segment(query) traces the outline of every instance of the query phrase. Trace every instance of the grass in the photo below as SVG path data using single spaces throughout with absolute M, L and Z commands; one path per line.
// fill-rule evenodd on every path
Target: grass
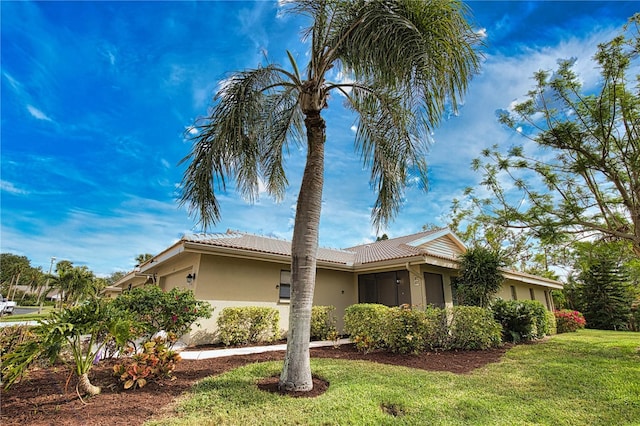
M 56 309 L 52 306 L 43 306 L 41 314 L 36 313 L 38 312 L 27 314 L 22 314 L 18 315 L 14 314 L 8 315 L 4 315 L 0 317 L 0 322 L 6 322 L 29 321 L 35 321 L 47 318 L 49 314 Z M 38 309 L 38 307 L 33 307 L 34 309 Z
M 274 362 L 252 364 L 200 382 L 176 406 L 172 416 L 147 425 L 261 425 L 284 424 L 322 425 L 557 425 L 640 425 L 640 334 L 632 333 L 583 330 L 576 333 L 558 335 L 541 344 L 516 346 L 508 351 L 501 362 L 489 365 L 467 375 L 417 370 L 359 361 L 312 359 L 313 373 L 331 382 L 328 392 L 316 398 L 293 398 L 260 391 L 255 384 L 262 378 L 278 374 L 282 363 Z

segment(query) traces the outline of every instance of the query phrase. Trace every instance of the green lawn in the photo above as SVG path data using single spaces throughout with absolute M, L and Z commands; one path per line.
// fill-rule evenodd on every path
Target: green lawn
M 541 344 L 517 346 L 508 351 L 501 362 L 489 365 L 468 375 L 423 371 L 357 361 L 312 359 L 313 372 L 330 382 L 329 390 L 318 398 L 294 398 L 272 394 L 258 390 L 255 383 L 262 378 L 279 373 L 281 362 L 253 364 L 201 382 L 177 404 L 175 414 L 165 420 L 148 423 L 152 425 L 256 425 L 289 424 L 312 425 L 528 425 L 640 425 L 640 334 L 632 333 L 582 330 L 577 333 L 561 334 Z M 382 406 L 391 407 L 398 415 L 387 414 Z
M 53 306 L 44 306 L 40 314 L 36 312 L 34 313 L 17 315 L 15 314 L 8 315 L 4 315 L 0 317 L 0 322 L 5 322 L 28 321 L 35 321 L 47 318 L 49 314 L 55 309 Z M 38 307 L 33 307 L 33 309 L 38 309 Z

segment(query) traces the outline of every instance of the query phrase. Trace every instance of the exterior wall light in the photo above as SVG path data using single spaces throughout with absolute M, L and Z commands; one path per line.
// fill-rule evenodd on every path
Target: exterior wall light
M 192 283 L 195 279 L 196 278 L 196 274 L 194 273 L 189 273 L 186 277 L 187 284 L 192 284 Z

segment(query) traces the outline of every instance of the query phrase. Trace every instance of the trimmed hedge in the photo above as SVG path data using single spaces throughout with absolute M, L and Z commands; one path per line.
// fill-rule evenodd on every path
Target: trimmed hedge
M 389 307 L 379 304 L 356 304 L 348 307 L 345 311 L 344 322 L 345 320 L 345 331 L 349 334 L 357 349 L 366 353 L 372 350 L 385 348 L 386 322 L 386 317 Z
M 500 324 L 495 321 L 492 312 L 485 308 L 470 306 L 457 306 L 451 309 L 451 318 L 449 328 L 450 337 L 446 349 L 477 350 L 482 350 L 500 346 L 502 342 L 502 328 Z
M 463 306 L 447 310 L 430 307 L 423 309 L 405 306 L 391 308 L 383 305 L 371 304 L 360 304 L 348 307 L 345 316 L 345 328 L 358 350 L 365 352 L 377 349 L 382 349 L 397 353 L 418 353 L 428 350 L 462 349 L 466 350 L 485 349 L 501 345 L 501 326 L 495 321 L 492 312 L 484 308 Z
M 279 312 L 276 308 L 260 307 L 227 307 L 222 310 L 217 320 L 218 330 L 220 341 L 226 345 L 243 345 L 251 343 L 266 342 L 271 342 L 277 340 L 279 336 Z
M 338 336 L 336 326 L 336 319 L 332 312 L 336 311 L 334 306 L 313 306 L 312 309 L 310 334 L 311 340 L 336 340 Z
M 401 353 L 419 353 L 424 351 L 427 347 L 428 323 L 425 312 L 420 310 L 416 310 L 406 307 L 393 307 L 388 310 L 386 314 L 386 319 L 387 324 L 384 342 L 385 347 L 392 352 Z

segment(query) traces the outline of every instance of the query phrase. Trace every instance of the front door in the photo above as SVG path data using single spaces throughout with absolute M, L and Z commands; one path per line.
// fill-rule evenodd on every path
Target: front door
M 441 274 L 431 273 L 425 272 L 424 275 L 425 287 L 427 304 L 437 307 L 444 308 L 445 306 L 444 291 L 443 278 Z
M 376 303 L 383 304 L 387 306 L 397 306 L 411 303 L 410 286 L 408 272 L 403 270 L 380 273 L 361 275 L 358 277 L 359 285 L 359 303 Z

